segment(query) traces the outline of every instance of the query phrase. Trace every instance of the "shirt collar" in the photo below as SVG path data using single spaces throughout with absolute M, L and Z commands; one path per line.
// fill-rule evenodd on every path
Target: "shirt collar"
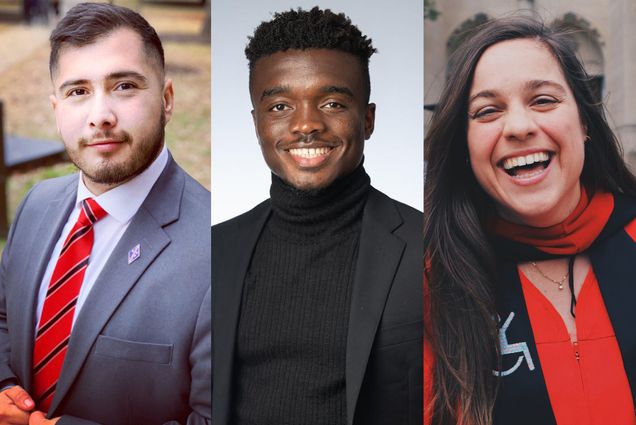
M 80 172 L 76 202 L 77 207 L 82 200 L 93 197 L 106 212 L 120 223 L 127 223 L 135 214 L 145 199 L 162 172 L 166 165 L 168 160 L 168 152 L 165 143 L 158 157 L 141 173 L 130 180 L 96 197 L 88 190 L 83 181 L 82 173 Z

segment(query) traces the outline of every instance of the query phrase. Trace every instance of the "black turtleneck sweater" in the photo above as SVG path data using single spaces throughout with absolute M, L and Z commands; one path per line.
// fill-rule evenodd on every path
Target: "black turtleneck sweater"
M 331 425 L 346 424 L 345 360 L 350 304 L 363 210 L 371 183 L 361 164 L 352 174 L 336 181 L 325 189 L 305 192 L 290 187 L 274 175 L 270 191 L 272 213 L 257 243 L 246 278 L 239 321 L 234 378 L 235 385 L 233 425 Z

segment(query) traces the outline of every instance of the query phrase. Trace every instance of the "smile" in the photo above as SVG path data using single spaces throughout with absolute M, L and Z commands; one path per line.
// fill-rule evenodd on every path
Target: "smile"
M 518 179 L 528 179 L 536 176 L 542 173 L 549 165 L 553 155 L 546 151 L 542 151 L 525 155 L 517 156 L 504 159 L 501 164 L 506 173 L 512 177 Z
M 333 149 L 328 147 L 321 148 L 299 148 L 289 149 L 289 153 L 294 156 L 302 158 L 306 158 L 309 159 L 319 157 L 327 154 Z
M 312 170 L 319 168 L 326 164 L 333 153 L 335 149 L 334 147 L 325 146 L 321 147 L 303 147 L 297 148 L 297 147 L 286 149 L 285 150 L 299 169 Z

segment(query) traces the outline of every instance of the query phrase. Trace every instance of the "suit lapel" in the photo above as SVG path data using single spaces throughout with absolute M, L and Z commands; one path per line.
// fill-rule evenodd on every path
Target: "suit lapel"
M 128 229 L 113 251 L 87 298 L 85 303 L 80 312 L 72 332 L 68 350 L 51 407 L 51 413 L 56 408 L 74 380 L 86 359 L 98 335 L 116 309 L 143 273 L 165 247 L 170 243 L 170 239 L 157 222 L 153 220 L 152 216 L 142 207 L 135 216 Z M 136 244 L 140 245 L 141 256 L 131 264 L 127 264 L 127 254 Z
M 178 219 L 185 178 L 182 172 L 170 157 L 164 170 L 143 204 L 133 218 L 128 228 L 114 249 L 89 294 L 78 316 L 72 332 L 68 350 L 49 412 L 53 413 L 60 404 L 83 365 L 97 337 L 119 305 L 146 270 L 169 243 L 171 239 L 162 227 Z M 140 257 L 128 265 L 128 252 L 138 244 L 140 245 Z
M 213 423 L 226 424 L 230 421 L 231 396 L 233 391 L 232 384 L 233 364 L 237 329 L 244 282 L 257 241 L 271 211 L 269 203 L 258 206 L 240 221 L 231 223 L 232 228 L 225 229 L 225 236 L 222 241 L 215 242 L 214 227 L 212 231 L 212 280 L 213 302 L 213 345 L 214 349 L 213 362 L 214 371 L 213 376 L 214 381 L 213 388 Z M 215 247 L 222 243 L 222 251 L 216 252 Z
M 406 244 L 392 232 L 402 224 L 402 219 L 391 200 L 372 188 L 363 215 L 360 244 L 354 280 L 347 340 L 346 375 L 347 419 L 349 425 L 353 423 L 355 409 L 368 361 L 390 288 Z
M 21 383 L 29 391 L 31 387 L 33 346 L 34 338 L 37 298 L 42 278 L 47 266 L 54 247 L 73 207 L 76 197 L 77 179 L 72 179 L 72 183 L 67 185 L 60 196 L 46 205 L 39 223 L 32 223 L 37 230 L 34 234 L 34 240 L 30 242 L 32 256 L 29 261 L 24 262 L 23 278 L 19 288 L 19 294 L 17 298 L 23 300 L 23 304 L 16 306 L 16 335 L 15 344 L 12 350 L 23 355 L 18 356 L 19 362 L 16 366 L 16 373 L 25 381 Z

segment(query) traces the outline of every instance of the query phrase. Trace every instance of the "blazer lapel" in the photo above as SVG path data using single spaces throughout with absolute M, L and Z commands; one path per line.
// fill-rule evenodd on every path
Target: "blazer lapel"
M 355 409 L 368 361 L 389 291 L 406 244 L 392 232 L 402 224 L 402 218 L 389 198 L 372 188 L 364 211 L 358 256 L 354 280 L 347 340 L 346 375 L 347 419 L 349 425 L 353 423 Z
M 49 412 L 53 413 L 65 396 L 83 365 L 97 337 L 115 310 L 142 275 L 155 259 L 171 241 L 162 227 L 178 219 L 184 184 L 184 174 L 170 157 L 165 169 L 111 254 L 87 298 L 77 319 L 72 332 L 68 350 Z M 138 244 L 140 245 L 140 257 L 128 265 L 128 252 Z
M 13 358 L 18 360 L 15 365 L 15 371 L 23 380 L 22 384 L 28 392 L 31 388 L 33 348 L 37 299 L 41 281 L 49 261 L 54 247 L 73 207 L 76 197 L 77 179 L 72 179 L 72 182 L 67 185 L 60 196 L 46 205 L 39 223 L 32 223 L 37 230 L 33 235 L 34 240 L 27 242 L 31 247 L 32 255 L 29 260 L 24 262 L 23 278 L 19 288 L 19 294 L 18 299 L 25 301 L 18 306 L 10 306 L 9 308 L 15 309 L 13 317 L 17 317 L 16 324 L 16 330 L 13 351 L 22 354 Z
M 266 202 L 258 206 L 250 213 L 236 221 L 229 223 L 232 227 L 227 229 L 223 232 L 225 236 L 222 241 L 215 242 L 215 228 L 212 229 L 212 282 L 213 304 L 213 406 L 213 423 L 224 424 L 229 423 L 232 389 L 232 377 L 236 335 L 239 317 L 244 281 L 256 243 L 271 211 L 270 204 Z M 219 243 L 223 244 L 222 251 L 216 253 L 215 249 Z

